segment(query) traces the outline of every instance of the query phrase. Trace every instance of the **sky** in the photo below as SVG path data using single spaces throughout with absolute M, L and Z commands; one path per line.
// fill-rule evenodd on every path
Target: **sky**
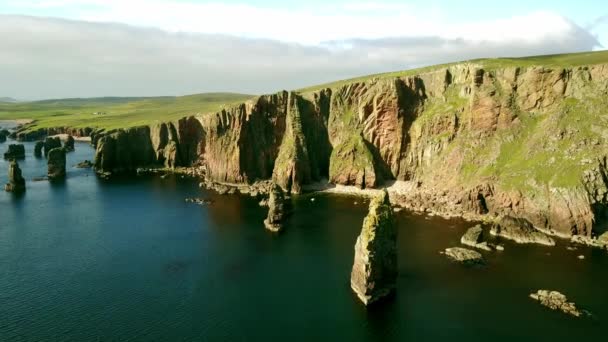
M 348 1 L 312 0 L 297 2 L 270 0 L 232 0 L 214 1 L 190 0 L 0 0 L 0 76 L 0 97 L 11 97 L 23 100 L 74 97 L 181 95 L 197 93 L 225 91 L 258 94 L 294 89 L 330 81 L 374 73 L 407 69 L 441 63 L 484 57 L 506 57 L 601 50 L 608 48 L 608 7 L 601 0 L 553 1 L 423 1 Z

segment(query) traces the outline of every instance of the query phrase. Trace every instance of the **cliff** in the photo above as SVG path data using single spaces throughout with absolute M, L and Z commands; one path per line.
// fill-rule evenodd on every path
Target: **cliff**
M 304 92 L 283 92 L 258 98 L 216 113 L 189 117 L 176 121 L 123 130 L 94 133 L 97 144 L 96 168 L 101 171 L 123 171 L 145 166 L 199 166 L 209 180 L 232 183 L 243 183 L 272 178 L 284 191 L 300 193 L 303 185 L 324 179 L 337 184 L 355 185 L 362 188 L 375 187 L 389 180 L 407 181 L 412 185 L 409 191 L 397 195 L 395 200 L 412 208 L 457 215 L 470 214 L 481 216 L 508 215 L 525 219 L 537 228 L 558 235 L 591 235 L 593 230 L 602 232 L 601 217 L 605 216 L 608 197 L 606 158 L 608 91 L 608 64 L 570 67 L 500 66 L 469 62 L 437 68 L 418 74 L 344 82 L 329 88 Z

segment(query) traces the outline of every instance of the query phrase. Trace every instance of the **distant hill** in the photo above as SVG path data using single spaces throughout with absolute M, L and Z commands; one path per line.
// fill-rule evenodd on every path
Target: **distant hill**
M 13 98 L 9 97 L 0 97 L 0 102 L 7 103 L 12 103 L 17 102 L 17 100 Z

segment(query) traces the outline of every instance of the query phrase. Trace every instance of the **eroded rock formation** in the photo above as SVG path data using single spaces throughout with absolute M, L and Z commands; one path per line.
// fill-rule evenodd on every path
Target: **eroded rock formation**
M 43 141 L 38 141 L 35 143 L 34 152 L 34 156 L 38 158 L 42 157 L 44 145 L 45 145 Z
M 444 253 L 448 257 L 453 260 L 464 264 L 469 265 L 483 264 L 484 262 L 483 256 L 479 252 L 472 250 L 468 249 L 459 247 L 454 247 L 450 248 L 447 248 Z
M 46 137 L 44 141 L 43 151 L 45 157 L 48 157 L 50 151 L 56 148 L 60 148 L 62 147 L 60 138 L 58 137 Z
M 66 175 L 66 152 L 64 148 L 60 147 L 56 148 L 50 150 L 48 154 L 48 179 L 52 180 L 64 178 Z
M 385 189 L 382 194 L 372 200 L 369 207 L 369 212 L 364 220 L 361 232 L 356 242 L 354 261 L 351 276 L 351 287 L 363 303 L 369 305 L 391 294 L 395 289 L 398 272 L 397 265 L 397 248 L 396 244 L 397 234 L 396 226 L 391 205 L 387 191 Z
M 569 315 L 579 317 L 589 314 L 585 311 L 581 310 L 577 308 L 575 303 L 568 301 L 567 297 L 563 294 L 557 291 L 539 290 L 535 293 L 530 294 L 530 298 L 531 298 L 537 301 L 542 305 L 554 310 L 560 311 Z
M 274 184 L 270 190 L 269 194 L 268 205 L 269 209 L 267 218 L 264 220 L 265 228 L 273 232 L 278 232 L 282 230 L 284 222 L 288 214 L 289 209 L 287 205 L 283 191 L 278 185 Z
M 75 140 L 73 136 L 71 135 L 67 135 L 66 140 L 63 146 L 67 153 L 75 150 Z
M 22 172 L 16 160 L 12 160 L 9 165 L 8 172 L 8 182 L 5 186 L 5 191 L 17 193 L 24 192 L 26 188 L 25 180 L 22 176 Z
M 525 219 L 521 218 L 516 218 L 508 216 L 505 216 L 493 225 L 491 229 L 491 234 L 509 239 L 522 244 L 535 243 L 550 246 L 556 245 L 554 239 L 535 229 L 531 223 Z
M 492 251 L 492 249 L 486 241 L 484 241 L 484 235 L 483 230 L 481 225 L 476 225 L 476 226 L 469 228 L 465 234 L 461 238 L 461 243 L 468 246 L 481 249 L 488 251 Z
M 11 144 L 8 146 L 8 150 L 4 153 L 4 158 L 7 159 L 21 159 L 25 158 L 25 149 L 24 145 L 20 144 Z

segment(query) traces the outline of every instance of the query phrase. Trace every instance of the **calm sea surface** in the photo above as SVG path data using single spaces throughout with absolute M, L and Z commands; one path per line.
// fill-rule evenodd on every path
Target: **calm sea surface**
M 100 181 L 92 171 L 73 168 L 76 163 L 93 157 L 93 149 L 86 144 L 77 142 L 76 152 L 68 154 L 68 176 L 64 183 L 31 180 L 46 174 L 46 161 L 33 157 L 33 143 L 26 143 L 27 158 L 20 163 L 27 181 L 27 192 L 22 197 L 0 191 L 0 341 L 269 341 L 280 340 L 305 341 L 323 340 L 340 341 L 529 341 L 589 339 L 605 340 L 608 317 L 608 253 L 583 247 L 571 252 L 564 242 L 553 248 L 505 243 L 505 252 L 486 253 L 487 267 L 469 268 L 450 262 L 438 251 L 459 244 L 459 238 L 471 223 L 399 213 L 399 268 L 398 291 L 393 300 L 367 311 L 350 291 L 349 280 L 355 242 L 368 204 L 349 197 L 316 195 L 314 203 L 308 196 L 294 199 L 295 212 L 282 235 L 268 234 L 262 223 L 267 211 L 253 199 L 237 195 L 220 196 L 198 189 L 195 179 L 144 177 Z M 529 299 L 527 294 L 541 288 L 560 290 L 596 315 L 594 319 L 574 319 L 546 309 Z M 215 202 L 207 207 L 183 202 L 184 198 L 192 196 L 211 198 Z M 7 182 L 7 162 L 0 159 L 0 183 Z M 8 147 L 0 143 L 0 153 Z

